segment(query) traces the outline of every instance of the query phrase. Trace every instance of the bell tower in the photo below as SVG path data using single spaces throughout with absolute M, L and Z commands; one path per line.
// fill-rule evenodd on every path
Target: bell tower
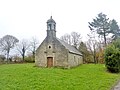
M 48 21 L 47 19 L 47 37 L 56 37 L 56 22 L 52 19 L 52 15 Z

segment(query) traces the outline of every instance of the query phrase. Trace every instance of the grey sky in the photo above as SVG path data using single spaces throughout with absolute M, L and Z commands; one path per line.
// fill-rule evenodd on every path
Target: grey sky
M 19 39 L 24 39 L 22 38 L 29 39 L 33 37 L 33 36 L 37 38 L 41 43 L 46 36 L 46 31 L 47 27 L 46 26 L 46 22 L 50 17 L 52 15 L 57 24 L 56 27 L 57 33 L 57 37 L 59 37 L 66 33 L 69 33 L 73 31 L 81 33 L 83 39 L 86 39 L 86 35 L 89 31 L 88 24 L 88 22 L 92 21 L 92 18 L 95 18 L 96 15 L 101 12 L 107 14 L 110 19 L 116 19 L 119 23 L 120 21 L 120 9 L 119 11 L 120 5 L 120 1 L 118 0 L 0 0 L 0 38 L 5 35 L 8 34 L 12 35 L 18 38 Z

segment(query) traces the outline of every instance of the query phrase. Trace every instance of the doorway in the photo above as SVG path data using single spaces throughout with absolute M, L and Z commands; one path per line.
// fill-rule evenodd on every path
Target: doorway
M 47 67 L 53 67 L 53 57 L 47 57 Z

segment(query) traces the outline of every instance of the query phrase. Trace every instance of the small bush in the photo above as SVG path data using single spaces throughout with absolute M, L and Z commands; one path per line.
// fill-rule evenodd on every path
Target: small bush
M 35 59 L 31 56 L 26 56 L 25 58 L 25 62 L 31 63 L 35 62 Z
M 118 48 L 114 48 L 116 47 L 112 44 L 113 45 L 108 46 L 105 51 L 105 62 L 107 69 L 111 72 L 115 73 L 120 72 L 120 52 Z

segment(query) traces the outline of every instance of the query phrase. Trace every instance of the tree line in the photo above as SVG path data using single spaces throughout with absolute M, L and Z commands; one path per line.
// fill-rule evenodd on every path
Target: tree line
M 7 35 L 3 36 L 0 40 L 0 51 L 1 55 L 0 53 L 0 59 L 5 61 L 6 59 L 6 62 L 9 62 L 14 58 L 15 61 L 21 60 L 23 63 L 25 60 L 25 56 L 27 58 L 28 57 L 32 57 L 27 59 L 31 59 L 31 61 L 34 61 L 35 59 L 35 53 L 36 49 L 38 46 L 38 40 L 35 38 L 33 37 L 28 43 L 28 40 L 24 39 L 20 41 L 15 37 L 11 35 Z M 15 55 L 12 57 L 11 58 L 10 53 L 12 49 L 14 49 Z M 29 52 L 29 55 L 26 55 L 27 52 Z

